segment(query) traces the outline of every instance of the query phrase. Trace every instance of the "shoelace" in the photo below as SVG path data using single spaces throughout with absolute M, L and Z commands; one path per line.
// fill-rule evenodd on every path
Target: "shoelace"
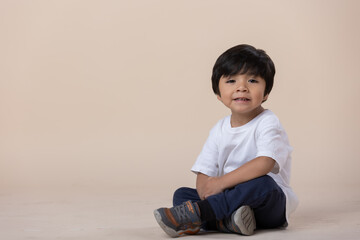
M 180 205 L 179 205 L 175 207 L 174 206 L 174 210 L 179 218 L 180 222 L 181 223 L 185 223 L 190 221 L 191 223 L 191 219 L 189 215 L 190 214 L 186 214 L 186 208 L 187 208 L 186 204 L 182 204 Z

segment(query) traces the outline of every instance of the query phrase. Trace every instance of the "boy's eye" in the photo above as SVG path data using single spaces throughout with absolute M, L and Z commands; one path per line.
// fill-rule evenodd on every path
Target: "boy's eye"
M 258 81 L 254 79 L 249 79 L 248 82 L 253 83 L 257 83 Z
M 235 80 L 229 79 L 231 80 L 227 80 L 226 83 L 235 83 Z

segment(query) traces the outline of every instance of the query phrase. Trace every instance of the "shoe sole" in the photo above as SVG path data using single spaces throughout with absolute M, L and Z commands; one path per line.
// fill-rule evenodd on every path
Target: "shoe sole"
M 157 211 L 159 210 L 155 210 L 154 213 L 155 218 L 158 223 L 163 230 L 170 236 L 174 238 L 178 237 L 185 234 L 195 234 L 199 232 L 200 228 L 199 227 L 193 228 L 195 229 L 190 229 L 175 231 L 173 228 L 166 226 L 162 220 L 161 214 Z
M 253 234 L 256 227 L 256 223 L 253 211 L 249 206 L 242 206 L 233 214 L 232 218 L 235 223 L 239 228 L 242 235 L 246 235 L 248 236 Z

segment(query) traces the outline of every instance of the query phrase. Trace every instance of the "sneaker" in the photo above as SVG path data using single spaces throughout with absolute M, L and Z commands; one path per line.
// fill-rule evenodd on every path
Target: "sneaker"
M 154 211 L 154 215 L 157 221 L 160 226 L 169 236 L 174 237 L 178 237 L 185 234 L 195 234 L 199 232 L 201 227 L 200 211 L 198 205 L 195 203 L 190 202 L 192 201 L 187 201 L 180 205 L 170 208 L 160 208 Z
M 242 206 L 231 215 L 230 217 L 218 222 L 217 227 L 220 232 L 231 233 L 237 233 L 243 235 L 251 235 L 253 234 L 256 227 L 256 223 L 253 211 L 249 206 Z

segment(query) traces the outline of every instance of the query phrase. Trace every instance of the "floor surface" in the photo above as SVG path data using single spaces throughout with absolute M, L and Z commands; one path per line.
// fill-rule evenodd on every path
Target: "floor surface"
M 167 235 L 159 228 L 153 216 L 153 209 L 171 205 L 171 192 L 164 190 L 152 190 L 150 195 L 150 190 L 128 191 L 121 189 L 116 190 L 68 189 L 67 190 L 47 191 L 43 190 L 31 191 L 5 191 L 0 194 L 0 240 L 16 240 L 35 239 L 44 240 L 57 239 L 70 240 L 117 239 L 168 239 Z M 237 239 L 242 238 L 275 240 L 289 239 L 294 240 L 313 239 L 339 240 L 360 239 L 360 189 L 353 190 L 339 189 L 328 189 L 320 188 L 301 192 L 299 197 L 301 202 L 299 207 L 294 215 L 292 215 L 290 226 L 285 230 L 260 230 L 250 237 L 231 234 L 211 233 L 181 237 L 185 239 Z

